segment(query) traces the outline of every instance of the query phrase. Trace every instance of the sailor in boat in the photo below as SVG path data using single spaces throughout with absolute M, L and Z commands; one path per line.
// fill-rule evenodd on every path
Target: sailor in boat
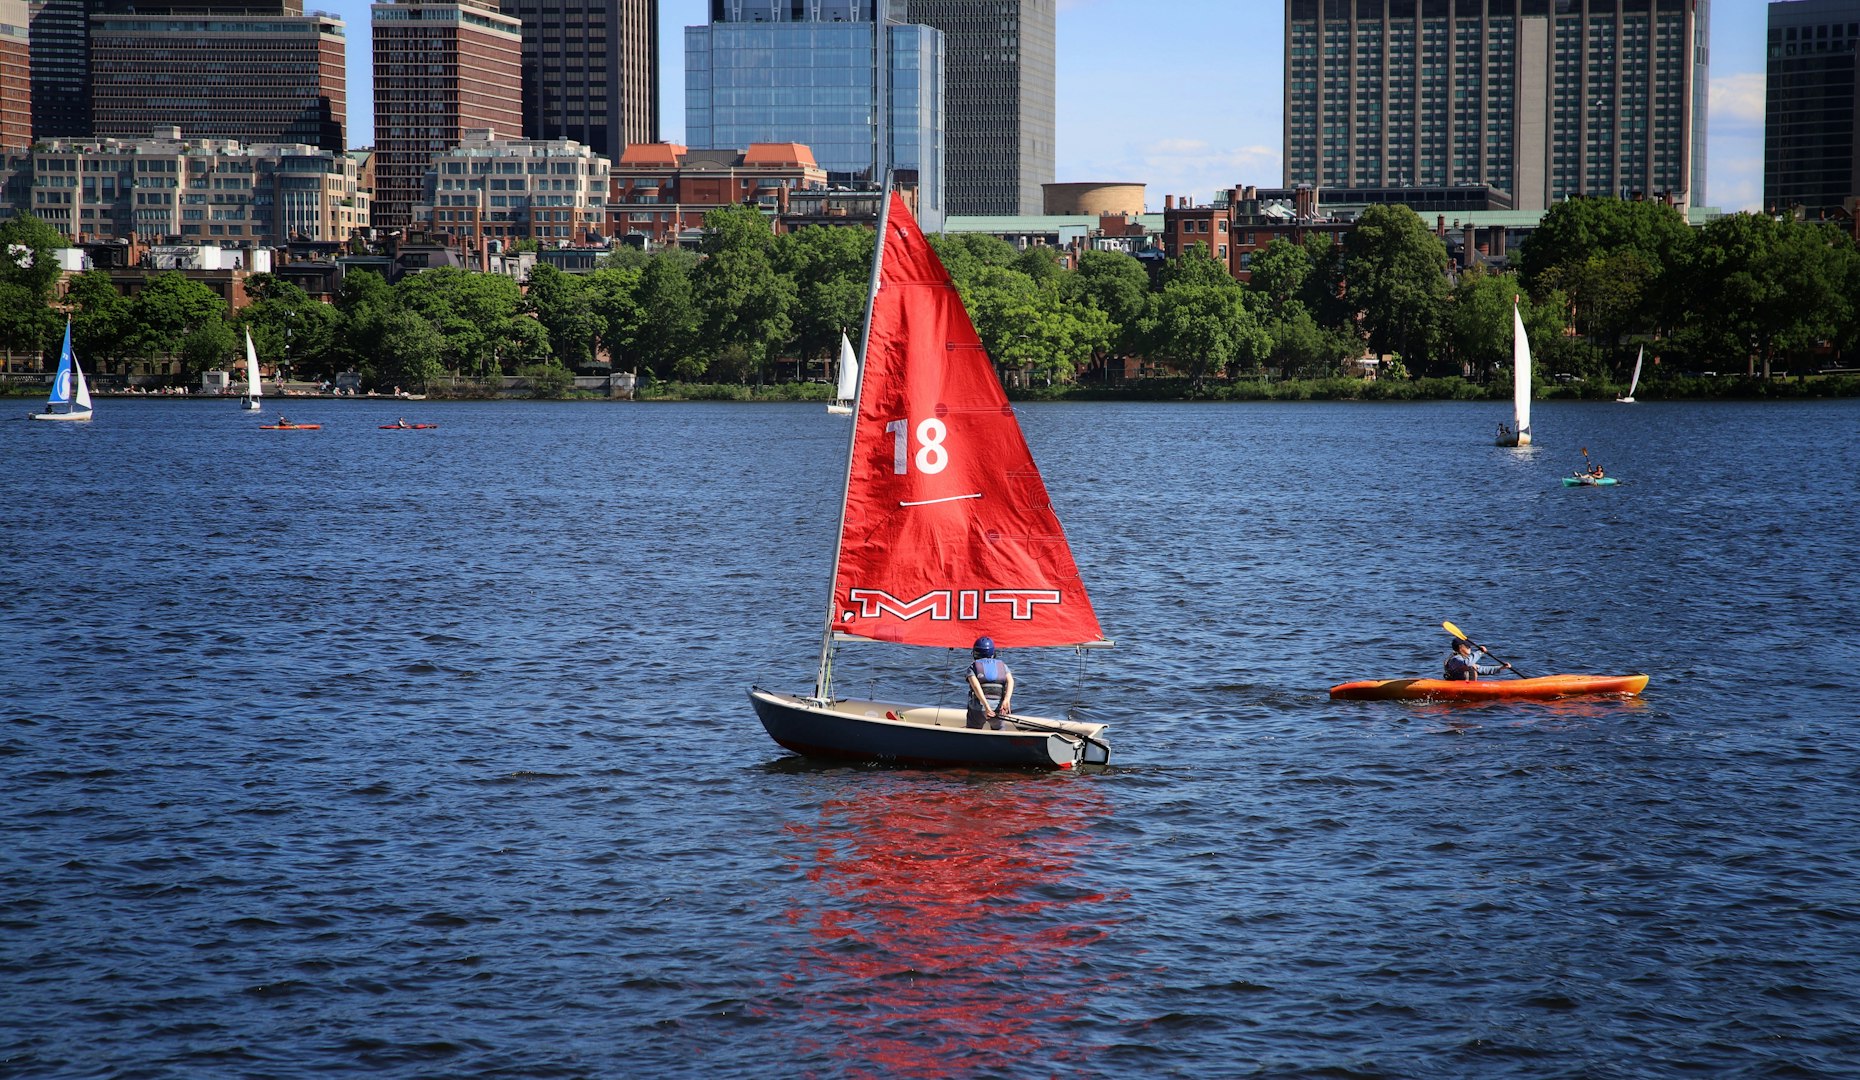
M 1483 676 L 1491 676 L 1512 666 L 1505 662 L 1483 665 L 1476 662 L 1471 645 L 1465 639 L 1455 638 L 1451 640 L 1452 650 L 1444 665 L 1444 678 L 1449 681 L 1474 681 Z
M 972 646 L 972 661 L 967 678 L 969 692 L 965 725 L 972 729 L 990 727 L 995 730 L 1003 730 L 1005 717 L 1009 714 L 1015 678 L 1008 666 L 998 658 L 992 638 L 984 636 L 977 639 Z M 991 693 L 996 700 L 990 704 Z

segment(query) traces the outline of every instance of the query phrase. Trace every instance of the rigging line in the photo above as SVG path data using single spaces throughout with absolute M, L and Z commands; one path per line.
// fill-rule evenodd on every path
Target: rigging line
M 904 507 L 922 506 L 971 499 L 978 499 L 982 497 L 981 493 L 969 494 L 917 501 L 900 501 L 899 506 Z

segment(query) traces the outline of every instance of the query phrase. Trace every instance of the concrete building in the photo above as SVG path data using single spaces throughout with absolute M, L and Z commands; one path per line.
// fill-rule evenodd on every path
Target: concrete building
M 908 0 L 906 21 L 934 27 L 944 34 L 944 123 L 945 201 L 949 215 L 1034 215 L 1044 210 L 1042 187 L 1056 179 L 1056 0 Z
M 30 14 L 26 0 L 0 0 L 0 149 L 28 147 L 32 139 L 32 93 L 30 31 Z
M 169 128 L 142 139 L 51 140 L 40 143 L 32 155 L 31 211 L 77 244 L 134 236 L 144 242 L 222 245 L 229 248 L 278 246 L 291 240 L 343 241 L 369 225 L 369 194 L 361 185 L 361 169 L 355 157 L 301 144 L 244 145 L 228 139 L 182 139 L 180 129 Z
M 905 0 L 713 0 L 708 25 L 686 27 L 686 136 L 692 147 L 740 148 L 759 143 L 791 143 L 807 146 L 833 183 L 851 186 L 881 182 L 888 171 L 918 191 L 919 217 L 927 230 L 939 228 L 944 212 L 943 103 L 943 34 L 931 27 L 904 22 Z
M 424 180 L 425 198 L 415 209 L 415 220 L 434 236 L 472 242 L 473 250 L 487 252 L 486 240 L 509 241 L 532 238 L 544 246 L 596 243 L 605 237 L 611 162 L 576 141 L 500 138 L 493 129 L 470 130 L 456 147 L 435 155 Z
M 538 140 L 574 140 L 611 159 L 628 143 L 660 140 L 658 0 L 501 0 L 500 9 L 522 23 L 522 67 L 523 137 Z
M 372 5 L 375 123 L 375 224 L 377 229 L 400 230 L 412 225 L 415 205 L 422 201 L 426 175 L 435 155 L 458 145 L 469 129 L 520 131 L 523 126 L 520 92 L 522 41 L 518 19 L 500 12 L 494 0 L 402 0 Z
M 1840 214 L 1852 219 L 1860 192 L 1860 0 L 1789 0 L 1768 5 L 1764 182 L 1764 206 L 1773 213 L 1799 211 L 1811 219 Z
M 88 12 L 100 9 L 100 0 L 30 0 L 30 35 L 32 58 L 32 126 L 35 139 L 89 136 L 90 132 L 90 91 L 88 53 L 89 30 Z
M 346 113 L 346 26 L 342 19 L 326 14 L 303 15 L 301 0 L 257 0 L 235 5 L 167 0 L 132 4 L 110 0 L 109 9 L 89 19 L 90 135 L 137 139 L 157 125 L 180 126 L 192 137 L 256 143 L 306 144 L 339 153 L 343 150 Z
M 1517 210 L 1541 209 L 1575 195 L 1668 196 L 1697 207 L 1704 203 L 1706 95 L 1710 0 L 1286 0 L 1285 77 L 1283 122 L 1284 186 L 1367 188 L 1491 186 Z
M 754 143 L 746 150 L 691 150 L 675 143 L 630 144 L 611 170 L 607 233 L 618 242 L 656 248 L 694 238 L 709 210 L 753 201 L 780 225 L 793 193 L 827 191 L 827 174 L 805 145 L 786 143 Z M 823 207 L 821 217 L 832 216 Z

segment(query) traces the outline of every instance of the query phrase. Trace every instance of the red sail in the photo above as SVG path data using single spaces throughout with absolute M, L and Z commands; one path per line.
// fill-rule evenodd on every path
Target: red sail
M 954 284 L 899 195 L 892 194 L 856 417 L 844 524 L 835 584 L 835 630 L 858 637 L 923 646 L 967 648 L 978 636 L 989 635 L 1002 647 L 1085 644 L 1104 640 L 1061 528 L 1023 435 Z

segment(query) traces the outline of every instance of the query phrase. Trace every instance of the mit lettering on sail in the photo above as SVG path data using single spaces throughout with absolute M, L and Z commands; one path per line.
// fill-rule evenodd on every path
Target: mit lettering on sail
M 935 621 L 949 621 L 954 610 L 957 620 L 972 621 L 980 615 L 980 605 L 1007 605 L 1011 619 L 1022 621 L 1034 619 L 1035 605 L 1060 605 L 1063 599 L 1057 589 L 935 590 L 908 601 L 902 600 L 883 590 L 852 588 L 848 593 L 850 601 L 857 609 L 843 612 L 841 621 L 849 623 L 858 618 L 874 619 L 889 615 L 902 620 L 911 620 L 924 615 Z

